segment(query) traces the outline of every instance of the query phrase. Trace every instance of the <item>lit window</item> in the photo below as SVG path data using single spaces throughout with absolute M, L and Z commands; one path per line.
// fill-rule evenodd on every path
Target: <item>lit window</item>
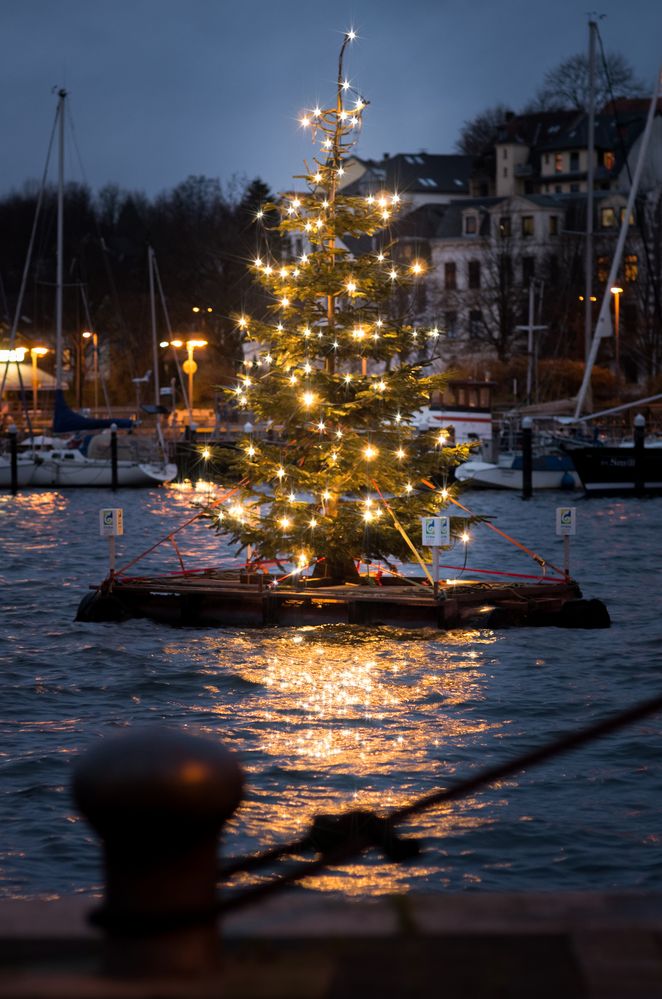
M 555 173 L 564 173 L 564 158 L 562 153 L 556 153 L 554 163 Z
M 603 207 L 600 211 L 600 224 L 601 228 L 612 228 L 615 224 L 615 213 L 613 207 Z
M 521 225 L 521 231 L 523 237 L 532 237 L 534 234 L 534 219 L 532 215 L 522 216 Z
M 477 217 L 474 215 L 466 215 L 464 221 L 464 233 L 468 235 L 475 235 L 477 232 Z
M 625 281 L 629 283 L 637 281 L 638 277 L 638 256 L 635 254 L 630 254 L 625 256 L 624 265 L 624 271 Z
M 615 163 L 615 154 L 611 151 L 605 151 L 603 154 L 603 164 L 606 169 L 610 171 L 614 169 Z

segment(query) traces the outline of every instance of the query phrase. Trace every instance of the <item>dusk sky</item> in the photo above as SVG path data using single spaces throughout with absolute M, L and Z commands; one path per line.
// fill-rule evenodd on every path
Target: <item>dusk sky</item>
M 370 102 L 357 154 L 379 158 L 385 152 L 452 152 L 463 121 L 498 101 L 517 108 L 533 95 L 547 69 L 587 46 L 587 4 L 573 0 L 474 0 L 470 3 L 446 0 L 354 0 L 347 4 L 210 0 L 32 0 L 5 0 L 0 18 L 2 29 L 0 132 L 3 147 L 0 194 L 41 176 L 56 103 L 52 88 L 63 85 L 70 91 L 70 114 L 81 159 L 73 155 L 67 168 L 69 179 L 88 182 L 94 190 L 109 182 L 153 195 L 196 173 L 221 179 L 261 177 L 276 190 L 286 188 L 310 149 L 296 121 L 301 110 L 333 99 L 338 52 L 344 31 L 352 25 L 358 34 L 345 65 L 349 79 Z M 662 6 L 658 0 L 602 0 L 600 29 L 606 51 L 620 51 L 651 86 L 662 58 Z

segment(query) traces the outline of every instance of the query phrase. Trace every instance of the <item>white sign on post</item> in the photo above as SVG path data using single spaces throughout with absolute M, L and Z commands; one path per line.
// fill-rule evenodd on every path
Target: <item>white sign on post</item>
M 109 558 L 109 566 L 111 577 L 114 573 L 115 569 L 116 556 L 115 537 L 123 535 L 123 508 L 107 508 L 100 510 L 99 517 L 100 535 L 107 538 L 108 542 Z
M 574 536 L 576 533 L 576 508 L 572 507 L 556 507 L 556 532 L 557 536 Z
M 450 546 L 450 518 L 447 516 L 438 516 L 434 517 L 422 517 L 422 545 L 429 547 Z
M 100 510 L 99 516 L 100 532 L 100 536 L 104 537 L 123 535 L 123 508 L 108 508 Z

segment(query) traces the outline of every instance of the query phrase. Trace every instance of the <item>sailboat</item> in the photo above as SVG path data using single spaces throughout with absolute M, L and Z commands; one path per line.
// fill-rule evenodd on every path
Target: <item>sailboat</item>
M 645 419 L 639 413 L 634 420 L 633 438 L 611 446 L 583 444 L 568 449 L 587 495 L 662 495 L 662 443 L 658 440 L 645 442 Z M 585 425 L 593 419 L 630 408 L 642 407 L 662 397 L 658 395 L 621 405 L 602 413 L 582 416 L 590 389 L 591 375 L 602 339 L 614 335 L 610 315 L 610 290 L 616 285 L 630 220 L 634 212 L 636 197 L 662 88 L 662 67 L 656 79 L 629 193 L 595 329 L 587 355 L 584 376 L 576 401 L 574 417 L 576 422 Z
M 52 433 L 69 435 L 61 446 L 51 446 L 46 449 L 32 448 L 14 456 L 13 464 L 10 455 L 0 455 L 0 488 L 9 488 L 13 483 L 20 487 L 102 487 L 153 486 L 173 480 L 177 474 L 177 465 L 167 461 L 160 424 L 157 420 L 158 452 L 135 436 L 123 437 L 117 441 L 117 459 L 113 462 L 111 451 L 111 435 L 116 429 L 132 430 L 135 425 L 132 420 L 88 418 L 70 409 L 65 402 L 63 384 L 63 290 L 64 178 L 65 106 L 68 91 L 59 89 L 55 121 L 58 132 L 58 180 L 56 278 L 56 384 Z M 10 349 L 14 345 L 32 247 L 31 243 L 10 338 Z M 73 435 L 85 435 L 81 446 Z M 154 378 L 158 404 L 158 378 Z M 38 214 L 41 201 L 41 195 L 36 209 Z

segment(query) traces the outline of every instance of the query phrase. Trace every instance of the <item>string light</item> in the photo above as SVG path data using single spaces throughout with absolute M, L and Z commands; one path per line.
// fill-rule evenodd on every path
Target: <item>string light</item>
M 377 448 L 370 444 L 364 448 L 363 453 L 364 457 L 369 461 L 374 460 L 377 456 L 379 452 Z
M 307 391 L 302 394 L 301 399 L 302 403 L 306 409 L 310 409 L 315 402 L 316 396 L 314 392 Z

